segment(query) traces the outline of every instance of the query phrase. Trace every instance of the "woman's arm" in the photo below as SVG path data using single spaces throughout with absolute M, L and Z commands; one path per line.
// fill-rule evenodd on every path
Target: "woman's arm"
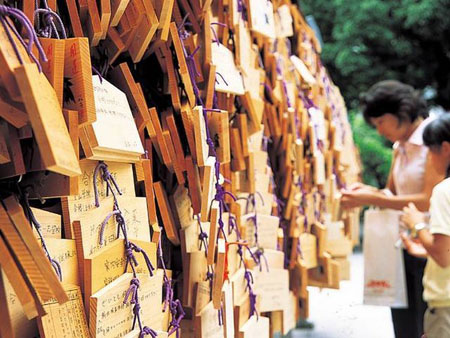
M 401 210 L 411 202 L 417 206 L 419 210 L 426 211 L 429 209 L 429 201 L 433 187 L 444 178 L 442 174 L 437 173 L 432 164 L 428 155 L 425 167 L 424 187 L 422 192 L 416 194 L 400 195 L 393 195 L 389 196 L 381 192 L 371 191 L 363 189 L 352 191 L 342 191 L 342 201 L 343 206 L 348 208 L 361 206 L 364 205 L 372 205 L 380 207 Z M 392 177 L 390 183 L 388 180 L 388 186 L 392 181 Z

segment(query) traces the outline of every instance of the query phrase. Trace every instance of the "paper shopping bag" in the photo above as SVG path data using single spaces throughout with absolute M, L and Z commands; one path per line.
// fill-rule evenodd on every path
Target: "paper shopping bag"
M 401 249 L 396 248 L 395 244 L 399 237 L 399 220 L 400 212 L 395 210 L 386 209 L 382 210 L 370 209 L 364 213 L 364 238 L 363 242 L 364 258 L 364 299 L 363 303 L 367 305 L 374 305 L 389 306 L 395 308 L 408 308 L 405 274 L 403 258 Z

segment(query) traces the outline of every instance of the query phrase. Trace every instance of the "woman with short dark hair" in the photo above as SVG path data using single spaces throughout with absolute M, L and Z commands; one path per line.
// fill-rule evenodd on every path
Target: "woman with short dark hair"
M 422 135 L 425 128 L 432 120 L 428 115 L 426 104 L 417 92 L 410 86 L 395 80 L 387 80 L 376 83 L 361 97 L 364 119 L 376 129 L 379 134 L 394 143 L 393 159 L 386 188 L 382 190 L 358 183 L 341 192 L 343 196 L 341 203 L 344 208 L 358 207 L 365 205 L 372 205 L 380 207 L 401 210 L 411 202 L 415 204 L 420 210 L 428 210 L 431 193 L 434 186 L 442 180 L 442 176 L 437 173 L 428 157 L 428 149 L 423 143 Z M 408 299 L 408 309 L 391 309 L 394 328 L 396 337 L 415 338 L 420 338 L 423 332 L 422 318 L 427 306 L 422 299 L 422 279 L 426 260 L 409 255 L 405 250 L 404 257 Z

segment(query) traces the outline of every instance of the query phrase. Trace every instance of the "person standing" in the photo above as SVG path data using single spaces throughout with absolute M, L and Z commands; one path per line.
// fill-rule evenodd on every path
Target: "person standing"
M 435 170 L 428 156 L 428 148 L 423 144 L 422 133 L 426 126 L 431 122 L 425 102 L 411 86 L 394 80 L 385 80 L 375 84 L 362 96 L 363 114 L 366 122 L 375 127 L 378 133 L 393 143 L 393 158 L 386 188 L 381 190 L 374 187 L 359 183 L 353 185 L 342 191 L 341 205 L 345 208 L 350 208 L 368 205 L 400 210 L 412 202 L 421 210 L 426 211 L 429 207 L 429 201 L 433 187 L 443 178 Z M 412 256 L 404 249 L 404 258 L 408 303 L 408 309 L 391 308 L 392 319 L 396 338 L 420 338 L 423 332 L 422 319 L 426 309 L 426 304 L 422 299 L 422 280 L 426 259 Z
M 402 234 L 403 243 L 410 254 L 419 257 L 429 256 L 425 269 L 423 280 L 424 291 L 423 296 L 428 305 L 424 318 L 424 330 L 426 338 L 435 338 L 450 337 L 450 114 L 445 114 L 432 122 L 425 128 L 423 137 L 425 145 L 429 147 L 431 160 L 438 171 L 447 177 L 433 189 L 430 205 L 430 219 L 429 224 L 425 223 L 426 218 L 423 213 L 419 212 L 413 203 L 404 208 L 404 214 L 400 219 L 411 231 L 411 234 L 419 241 L 417 242 L 405 234 Z

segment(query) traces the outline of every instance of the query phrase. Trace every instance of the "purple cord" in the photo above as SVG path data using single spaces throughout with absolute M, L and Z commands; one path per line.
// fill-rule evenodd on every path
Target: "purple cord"
M 23 62 L 16 44 L 13 39 L 11 34 L 9 30 L 13 30 L 12 31 L 26 50 L 28 54 L 37 65 L 40 73 L 43 70 L 38 60 L 32 52 L 33 44 L 35 44 L 38 50 L 40 56 L 44 62 L 48 61 L 44 51 L 31 24 L 29 20 L 23 12 L 15 8 L 9 7 L 4 5 L 0 5 L 0 20 L 11 44 L 18 58 L 20 63 L 23 64 Z M 18 20 L 22 26 L 26 29 L 28 38 L 29 40 L 27 44 L 21 36 L 16 29 L 5 17 L 10 17 Z
M 122 194 L 114 178 L 109 171 L 107 165 L 101 160 L 94 169 L 93 180 L 95 200 L 96 207 L 99 207 L 99 199 L 96 180 L 100 169 L 102 172 L 102 178 L 107 184 L 107 193 L 109 190 L 112 192 L 114 200 L 114 210 L 108 214 L 102 224 L 100 231 L 100 245 L 103 241 L 103 235 L 104 229 L 108 221 L 112 216 L 116 216 L 116 221 L 118 225 L 118 232 L 117 236 L 118 238 L 121 230 L 123 232 L 126 257 L 126 263 L 125 270 L 126 272 L 129 265 L 132 269 L 133 277 L 130 282 L 130 285 L 125 295 L 123 303 L 125 304 L 129 302 L 134 305 L 133 307 L 133 312 L 134 316 L 132 326 L 132 331 L 135 327 L 137 321 L 140 331 L 140 337 L 147 335 L 151 335 L 153 338 L 156 337 L 156 332 L 147 327 L 143 327 L 141 322 L 140 311 L 141 307 L 139 302 L 138 291 L 140 283 L 136 271 L 136 267 L 138 263 L 132 251 L 142 254 L 149 270 L 150 276 L 153 276 L 153 272 L 154 268 L 146 252 L 141 248 L 128 240 L 128 238 L 125 221 L 122 212 L 119 207 L 117 197 L 113 189 L 113 186 L 119 194 Z M 165 268 L 164 266 L 164 277 L 167 278 Z
M 58 261 L 57 261 L 51 257 L 49 252 L 44 238 L 41 231 L 41 225 L 36 218 L 30 206 L 29 201 L 29 194 L 25 192 L 24 200 L 26 213 L 28 214 L 30 223 L 34 227 L 38 234 L 39 238 L 40 238 L 42 247 L 47 257 L 60 281 L 62 281 L 62 270 L 60 265 Z

